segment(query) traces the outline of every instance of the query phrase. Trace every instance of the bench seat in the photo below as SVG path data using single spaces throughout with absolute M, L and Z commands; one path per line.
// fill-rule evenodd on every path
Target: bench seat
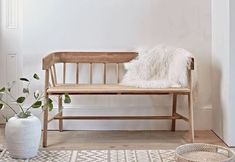
M 147 94 L 145 95 L 152 94 L 166 94 L 181 93 L 185 94 L 190 92 L 190 89 L 188 88 L 181 88 L 183 87 L 177 88 L 139 88 L 130 86 L 126 86 L 117 84 L 91 84 L 93 85 L 87 84 L 78 84 L 80 85 L 74 84 L 62 84 L 51 87 L 47 90 L 47 93 L 53 95 L 68 93 L 69 94 L 101 94 L 99 95 L 106 94 Z

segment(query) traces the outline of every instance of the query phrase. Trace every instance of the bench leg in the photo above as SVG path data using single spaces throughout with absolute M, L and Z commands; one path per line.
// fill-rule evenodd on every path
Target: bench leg
M 190 94 L 188 96 L 188 101 L 189 115 L 189 123 L 190 127 L 189 131 L 191 135 L 191 141 L 193 144 L 194 140 L 194 136 L 195 138 L 194 131 L 194 122 L 193 107 L 193 101 L 192 92 L 190 92 Z
M 58 106 L 59 116 L 63 116 L 63 111 L 62 113 L 63 109 L 62 101 L 62 97 L 60 94 L 58 97 Z M 59 131 L 62 132 L 63 130 L 63 119 L 59 119 Z
M 43 127 L 43 147 L 47 147 L 47 137 L 48 123 L 48 108 L 46 107 L 44 108 L 44 112 Z M 47 97 L 46 98 L 47 100 Z
M 177 94 L 173 94 L 173 98 L 172 111 L 172 116 L 175 116 L 176 112 L 177 104 Z M 171 131 L 175 131 L 176 125 L 176 119 L 172 119 L 171 130 Z

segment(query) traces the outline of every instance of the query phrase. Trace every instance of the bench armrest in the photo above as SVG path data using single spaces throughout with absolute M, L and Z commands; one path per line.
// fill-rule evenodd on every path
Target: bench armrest
M 54 63 L 54 59 L 53 59 L 54 57 L 54 53 L 52 53 L 43 58 L 42 63 L 42 69 L 44 70 L 48 70 L 50 66 L 51 67 Z

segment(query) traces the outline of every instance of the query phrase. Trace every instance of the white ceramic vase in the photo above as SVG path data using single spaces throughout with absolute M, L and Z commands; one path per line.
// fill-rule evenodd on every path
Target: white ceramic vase
M 40 120 L 36 117 L 32 115 L 30 117 L 26 118 L 20 118 L 16 116 L 10 118 L 8 122 L 6 123 L 5 132 L 6 141 L 7 149 L 9 152 L 11 157 L 16 158 L 24 159 L 29 158 L 36 156 L 39 148 L 41 135 L 41 124 Z

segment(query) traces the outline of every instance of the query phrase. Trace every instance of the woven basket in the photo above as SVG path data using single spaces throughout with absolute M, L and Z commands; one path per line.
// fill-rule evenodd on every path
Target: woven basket
M 215 145 L 199 143 L 195 143 L 193 144 L 187 144 L 180 146 L 176 148 L 176 152 L 175 159 L 176 157 L 176 162 L 235 162 L 235 156 L 233 152 L 230 149 L 223 147 Z

